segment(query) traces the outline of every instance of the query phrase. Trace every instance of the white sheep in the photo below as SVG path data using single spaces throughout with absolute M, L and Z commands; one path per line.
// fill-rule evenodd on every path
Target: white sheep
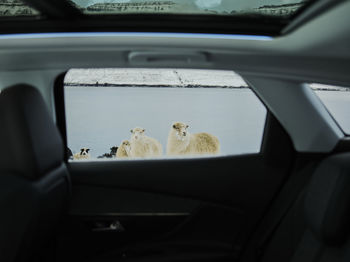
M 145 135 L 145 129 L 137 127 L 133 129 L 132 128 L 131 133 L 132 133 L 130 143 L 131 144 L 130 155 L 132 157 L 157 157 L 162 155 L 162 146 L 159 141 L 153 138 L 149 137 Z
M 168 136 L 167 149 L 167 155 L 198 155 L 211 154 L 215 155 L 220 153 L 220 144 L 218 138 L 210 134 L 206 133 L 202 133 L 190 134 L 186 129 L 190 126 L 180 122 L 178 122 L 173 124 L 170 131 Z
M 126 158 L 130 156 L 130 142 L 128 140 L 124 140 L 120 145 L 117 150 L 116 155 L 117 158 Z

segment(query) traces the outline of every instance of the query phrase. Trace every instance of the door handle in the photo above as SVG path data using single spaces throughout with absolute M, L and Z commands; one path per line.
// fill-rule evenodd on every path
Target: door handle
M 94 232 L 124 232 L 125 230 L 125 229 L 120 222 L 121 221 L 116 220 L 114 221 L 109 222 L 103 221 L 99 222 L 95 222 L 93 227 L 92 230 Z

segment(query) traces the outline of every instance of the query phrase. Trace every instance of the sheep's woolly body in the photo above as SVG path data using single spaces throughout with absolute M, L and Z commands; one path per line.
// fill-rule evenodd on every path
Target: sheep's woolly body
M 161 156 L 162 154 L 162 145 L 155 139 L 147 136 L 143 136 L 141 139 L 137 140 L 131 140 L 131 148 L 130 153 L 131 157 L 154 157 Z
M 117 151 L 116 156 L 118 158 L 124 158 L 129 157 L 129 156 L 125 148 L 123 147 L 119 147 Z
M 118 148 L 116 155 L 117 158 L 126 158 L 130 156 L 130 142 L 126 140 L 124 140 Z
M 82 155 L 79 153 L 77 153 L 73 155 L 73 159 L 76 160 L 85 160 L 90 158 L 90 157 L 89 153 L 88 155 Z
M 131 143 L 130 156 L 133 157 L 140 157 L 144 158 L 151 157 L 157 157 L 162 155 L 162 146 L 159 141 L 153 138 L 149 137 L 144 134 L 145 133 L 145 129 L 137 127 L 131 130 L 132 135 L 131 136 Z
M 195 155 L 216 154 L 220 154 L 220 144 L 218 138 L 208 133 L 202 133 L 190 134 L 187 130 L 185 136 L 179 135 L 177 131 L 173 127 L 169 133 L 167 145 L 167 155 Z

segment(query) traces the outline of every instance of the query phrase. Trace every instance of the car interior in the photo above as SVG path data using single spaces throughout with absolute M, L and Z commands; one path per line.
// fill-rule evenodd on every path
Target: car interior
M 0 4 L 0 262 L 127 261 L 183 262 L 192 261 L 271 262 L 276 261 L 305 262 L 350 261 L 350 141 L 346 132 L 322 101 L 308 86 L 313 83 L 348 88 L 350 83 L 350 0 L 271 1 L 263 5 L 256 0 L 248 1 L 254 8 L 228 12 L 205 5 L 200 12 L 190 4 L 185 11 L 150 12 L 149 6 L 162 6 L 156 10 L 167 10 L 180 1 L 90 1 L 94 6 L 78 0 L 3 0 Z M 67 108 L 65 104 L 65 76 L 71 68 L 115 68 L 232 70 L 241 76 L 266 108 L 266 117 L 260 151 L 255 153 L 195 158 L 142 159 L 110 161 L 70 161 L 67 149 Z M 144 4 L 147 12 L 141 13 L 138 4 Z M 116 118 L 127 111 L 114 112 Z

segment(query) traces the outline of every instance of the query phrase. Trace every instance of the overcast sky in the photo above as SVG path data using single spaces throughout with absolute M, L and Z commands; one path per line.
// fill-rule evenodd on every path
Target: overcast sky
M 223 11 L 242 10 L 247 9 L 254 8 L 266 5 L 276 5 L 302 2 L 302 0 L 190 0 L 171 0 L 172 2 L 179 3 L 185 3 L 194 2 L 199 8 L 204 9 L 209 9 L 217 11 Z M 98 3 L 116 3 L 139 2 L 153 2 L 156 0 L 71 0 L 74 2 L 83 7 L 86 7 L 93 4 Z

